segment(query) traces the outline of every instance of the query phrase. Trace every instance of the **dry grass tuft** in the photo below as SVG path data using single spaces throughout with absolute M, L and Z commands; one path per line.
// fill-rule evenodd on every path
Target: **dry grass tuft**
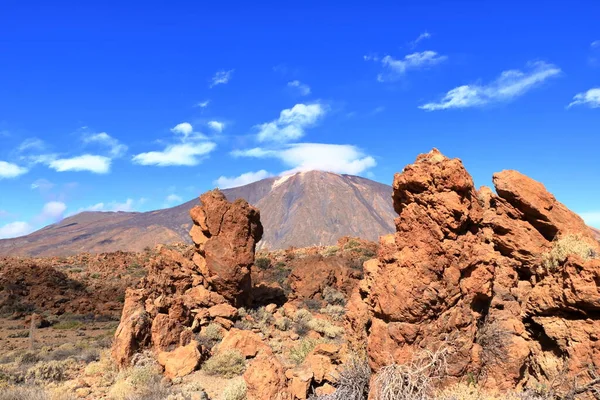
M 246 393 L 247 389 L 245 381 L 242 379 L 236 379 L 229 383 L 225 388 L 221 396 L 222 400 L 242 400 L 246 399 Z
M 241 375 L 245 369 L 245 359 L 239 351 L 235 350 L 230 350 L 221 352 L 214 355 L 203 364 L 202 368 L 207 374 L 219 376 L 226 378 L 232 378 Z

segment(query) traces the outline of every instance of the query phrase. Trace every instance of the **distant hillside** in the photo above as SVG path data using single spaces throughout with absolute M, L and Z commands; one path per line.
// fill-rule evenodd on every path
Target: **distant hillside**
M 243 198 L 261 210 L 261 219 L 265 232 L 259 247 L 271 249 L 334 244 L 339 237 L 350 235 L 375 241 L 381 235 L 393 232 L 395 213 L 392 207 L 390 186 L 359 177 L 318 171 L 311 171 L 282 177 L 270 178 L 236 188 L 222 190 L 229 200 Z M 120 212 L 85 212 L 68 218 L 23 237 L 12 239 L 0 240 L 0 255 L 29 255 L 42 256 L 75 254 L 80 252 L 137 251 L 161 243 L 190 242 L 188 232 L 191 226 L 191 220 L 188 213 L 189 209 L 198 203 L 198 198 L 172 208 L 142 213 Z

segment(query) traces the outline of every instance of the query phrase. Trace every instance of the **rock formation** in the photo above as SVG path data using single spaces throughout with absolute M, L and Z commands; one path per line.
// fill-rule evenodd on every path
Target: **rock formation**
M 448 375 L 457 378 L 470 374 L 487 387 L 506 389 L 548 382 L 563 372 L 573 375 L 595 368 L 600 370 L 600 259 L 594 259 L 594 254 L 600 254 L 600 246 L 582 219 L 562 205 L 539 183 L 515 171 L 505 171 L 495 174 L 493 180 L 497 194 L 485 187 L 476 190 L 471 177 L 458 159 L 448 159 L 435 149 L 395 175 L 393 186 L 393 205 L 399 216 L 395 219 L 396 233 L 382 237 L 378 258 L 365 262 L 365 277 L 349 303 L 349 325 L 367 338 L 370 363 L 375 370 L 392 362 L 406 362 L 423 349 L 448 351 Z M 589 252 L 589 257 L 565 254 L 553 264 L 547 262 L 552 250 L 562 238 L 572 238 Z
M 157 258 L 150 262 L 148 276 L 142 280 L 136 289 L 128 289 L 121 321 L 116 333 L 112 351 L 113 357 L 120 366 L 127 366 L 136 352 L 146 348 L 154 351 L 167 376 L 174 377 L 186 375 L 199 365 L 207 350 L 196 341 L 196 332 L 213 321 L 229 329 L 237 312 L 236 308 L 250 302 L 251 285 L 250 268 L 254 261 L 255 246 L 262 234 L 259 212 L 242 199 L 229 203 L 219 190 L 205 193 L 200 197 L 201 205 L 193 208 L 190 212 L 194 224 L 190 234 L 196 246 L 192 254 L 182 254 L 164 247 Z

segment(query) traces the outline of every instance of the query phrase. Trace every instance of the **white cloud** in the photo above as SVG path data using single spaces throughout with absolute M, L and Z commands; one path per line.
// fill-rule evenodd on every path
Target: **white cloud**
M 172 127 L 171 132 L 178 134 L 180 134 L 186 137 L 193 133 L 193 128 L 191 124 L 186 122 L 184 122 L 177 125 L 173 128 Z
M 600 88 L 592 88 L 585 92 L 581 93 L 575 95 L 572 102 L 568 105 L 568 109 L 569 108 L 575 105 L 586 105 L 592 108 L 600 108 Z
M 593 48 L 600 48 L 600 40 L 597 40 L 593 42 L 591 44 L 592 49 Z
M 224 84 L 228 83 L 231 78 L 234 71 L 232 68 L 231 70 L 227 70 L 227 71 L 223 70 L 216 72 L 216 73 L 211 80 L 210 88 L 211 86 L 211 88 L 215 86 L 220 84 Z
M 34 229 L 29 223 L 22 221 L 16 221 L 0 226 L 0 239 L 13 238 L 23 236 L 28 234 L 34 231 Z
M 58 172 L 73 171 L 88 171 L 93 173 L 102 174 L 108 173 L 110 171 L 111 159 L 107 157 L 95 155 L 87 154 L 70 158 L 57 159 L 49 162 L 48 166 Z
M 459 86 L 451 90 L 437 103 L 428 103 L 421 106 L 419 108 L 430 111 L 454 108 L 460 108 L 477 107 L 496 102 L 509 101 L 523 95 L 532 89 L 540 85 L 545 81 L 550 78 L 558 76 L 562 71 L 554 65 L 541 62 L 534 62 L 527 65 L 528 69 L 525 73 L 519 70 L 509 70 L 502 72 L 498 78 L 489 84 L 485 85 L 476 84 Z
M 263 142 L 267 141 L 278 142 L 287 142 L 301 138 L 304 134 L 304 129 L 315 124 L 319 119 L 325 115 L 326 111 L 325 107 L 318 103 L 312 104 L 297 104 L 290 109 L 286 109 L 282 110 L 278 119 L 273 121 L 258 125 L 259 132 L 257 137 L 259 141 Z
M 88 144 L 91 143 L 98 143 L 106 146 L 110 148 L 110 156 L 114 158 L 120 157 L 124 155 L 129 147 L 121 143 L 116 139 L 112 137 L 108 134 L 104 132 L 93 134 L 84 136 L 83 141 Z
M 39 220 L 44 221 L 51 220 L 54 222 L 62 219 L 65 211 L 66 211 L 67 207 L 65 203 L 57 201 L 53 201 L 46 203 L 43 207 L 42 212 L 35 218 Z
M 34 150 L 42 150 L 46 147 L 43 141 L 37 138 L 30 138 L 25 140 L 21 143 L 17 149 L 18 152 L 22 152 L 33 149 Z
M 183 199 L 179 196 L 175 194 L 169 194 L 166 199 L 166 203 L 169 204 L 179 203 L 183 202 Z
M 134 199 L 128 198 L 124 202 L 120 202 L 114 201 L 107 203 L 101 202 L 87 207 L 81 208 L 74 212 L 69 213 L 68 216 L 71 216 L 83 212 L 117 212 L 121 211 L 126 212 L 132 212 L 136 211 L 136 207 L 144 203 L 147 199 L 142 198 L 136 201 Z
M 224 189 L 246 185 L 272 176 L 273 175 L 265 170 L 260 170 L 255 172 L 250 172 L 244 173 L 236 177 L 229 177 L 221 176 L 214 182 L 217 187 Z
M 292 81 L 288 82 L 287 86 L 292 88 L 296 88 L 301 95 L 306 96 L 310 94 L 311 93 L 311 89 L 308 85 L 301 82 L 297 80 Z
M 28 172 L 28 169 L 23 167 L 18 166 L 18 165 L 3 161 L 0 161 L 0 180 L 5 179 L 10 179 L 15 178 Z
M 202 160 L 202 156 L 206 156 L 216 148 L 216 144 L 211 142 L 205 142 L 201 143 L 185 143 L 167 146 L 166 150 L 148 152 L 139 154 L 133 157 L 133 162 L 142 165 L 169 166 L 194 166 L 199 164 Z
M 26 235 L 34 231 L 44 224 L 50 223 L 54 223 L 61 220 L 63 217 L 67 207 L 64 203 L 56 201 L 50 201 L 52 202 L 45 203 L 40 213 L 32 218 L 30 222 L 21 221 L 17 221 L 0 226 L 0 239 L 17 237 Z
M 337 173 L 352 174 L 359 174 L 366 170 L 375 166 L 376 162 L 374 158 L 364 154 L 361 150 L 354 146 L 350 145 L 346 145 L 311 143 L 298 143 L 287 145 L 279 149 L 267 149 L 257 148 L 233 152 L 232 155 L 239 157 L 257 157 L 262 158 L 267 157 L 280 159 L 283 163 L 292 169 L 283 172 L 282 174 L 313 170 L 323 170 Z
M 406 55 L 403 59 L 396 59 L 389 55 L 387 55 L 380 60 L 377 56 L 364 56 L 364 59 L 368 61 L 380 61 L 386 70 L 386 72 L 378 74 L 377 80 L 381 82 L 390 81 L 398 78 L 403 75 L 409 70 L 424 68 L 438 64 L 446 60 L 448 56 L 439 55 L 436 51 L 426 50 L 428 51 L 418 52 Z
M 579 213 L 579 214 L 586 224 L 600 229 L 600 211 L 591 211 L 587 212 Z
M 208 122 L 208 126 L 213 130 L 220 133 L 221 132 L 224 130 L 225 124 L 222 122 L 217 121 L 213 120 Z
M 186 122 L 182 122 L 171 129 L 173 133 L 180 136 L 180 143 L 168 145 L 163 151 L 156 151 L 146 152 L 135 155 L 132 159 L 134 163 L 142 165 L 169 166 L 194 166 L 199 164 L 202 160 L 202 156 L 206 156 L 216 148 L 216 144 L 206 140 L 206 136 L 198 132 L 194 132 L 192 125 Z
M 414 41 L 410 42 L 411 47 L 413 47 L 414 48 L 417 44 L 423 40 L 431 38 L 431 34 L 429 32 L 425 31 L 426 32 L 421 33 Z
M 207 99 L 207 100 L 200 102 L 199 102 L 194 106 L 201 108 L 205 108 L 210 104 L 210 100 Z

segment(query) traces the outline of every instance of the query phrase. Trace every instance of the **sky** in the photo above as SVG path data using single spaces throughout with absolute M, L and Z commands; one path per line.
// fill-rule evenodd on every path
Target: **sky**
M 587 223 L 600 228 L 600 34 L 598 1 L 346 1 L 343 6 L 308 0 L 303 2 L 93 1 L 4 1 L 0 18 L 0 238 L 21 236 L 80 211 L 145 211 L 177 205 L 215 187 L 226 188 L 277 175 L 315 169 L 358 175 L 391 185 L 393 174 L 435 146 L 447 156 L 461 158 L 478 186 L 491 184 L 492 173 L 513 168 L 544 183 L 557 199 L 583 216 Z

